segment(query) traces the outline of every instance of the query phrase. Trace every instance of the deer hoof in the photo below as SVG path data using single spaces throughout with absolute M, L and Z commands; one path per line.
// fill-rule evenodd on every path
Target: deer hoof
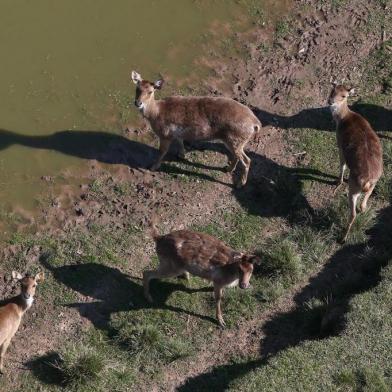
M 226 324 L 223 318 L 224 317 L 220 317 L 218 320 L 219 325 L 223 330 L 226 326 Z

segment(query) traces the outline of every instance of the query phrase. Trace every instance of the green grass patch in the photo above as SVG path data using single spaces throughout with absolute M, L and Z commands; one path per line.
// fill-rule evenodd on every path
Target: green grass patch
M 348 325 L 342 334 L 336 337 L 308 342 L 282 351 L 272 358 L 265 364 L 257 367 L 229 383 L 227 390 L 253 391 L 257 390 L 280 391 L 298 390 L 305 391 L 336 391 L 386 391 L 392 388 L 391 356 L 390 345 L 392 341 L 392 335 L 390 327 L 391 320 L 390 307 L 392 280 L 392 269 L 390 265 L 382 273 L 382 282 L 372 290 L 356 296 L 351 302 L 351 309 L 348 315 Z M 326 306 L 319 303 L 312 303 L 311 308 Z M 236 372 L 236 364 L 227 373 Z
M 184 357 L 189 356 L 192 352 L 192 348 L 190 344 L 179 337 L 173 338 L 162 333 L 157 325 L 148 324 L 142 325 L 134 323 L 127 323 L 119 326 L 119 331 L 117 335 L 118 342 L 126 348 L 139 368 L 141 367 L 145 370 L 149 366 L 155 366 L 158 364 L 167 364 Z
M 224 212 L 211 220 L 209 224 L 192 228 L 195 230 L 204 232 L 214 236 L 222 240 L 232 247 L 237 250 L 250 251 L 255 248 L 255 243 L 260 240 L 261 231 L 265 225 L 265 221 L 260 217 L 255 215 L 251 215 L 242 210 L 237 210 L 230 212 Z
M 279 40 L 279 39 L 283 39 L 289 35 L 293 33 L 294 25 L 293 20 L 289 18 L 285 18 L 276 22 L 275 27 L 275 38 Z
M 278 238 L 270 241 L 264 246 L 267 250 L 263 252 L 261 269 L 263 274 L 266 274 L 272 276 L 282 276 L 294 281 L 298 278 L 302 268 L 300 254 L 298 253 L 298 249 L 295 243 L 287 239 Z
M 95 350 L 89 347 L 77 345 L 79 346 L 72 346 L 61 353 L 59 362 L 57 365 L 60 372 L 63 376 L 63 383 L 71 388 L 71 389 L 80 390 L 87 385 L 98 383 L 103 376 L 105 369 L 105 361 L 103 357 L 98 354 Z

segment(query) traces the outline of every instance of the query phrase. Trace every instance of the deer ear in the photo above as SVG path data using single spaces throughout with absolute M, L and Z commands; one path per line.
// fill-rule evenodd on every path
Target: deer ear
M 348 88 L 348 92 L 350 96 L 354 94 L 355 94 L 355 88 Z
M 131 78 L 134 83 L 137 84 L 142 81 L 141 75 L 135 71 L 132 71 Z
M 35 281 L 38 282 L 43 282 L 45 278 L 44 272 L 42 272 L 38 273 L 35 277 Z
M 160 90 L 162 87 L 164 83 L 164 80 L 162 79 L 158 79 L 158 80 L 154 82 L 154 88 Z
M 23 277 L 20 273 L 16 271 L 12 271 L 12 276 L 13 280 L 19 280 L 23 279 Z

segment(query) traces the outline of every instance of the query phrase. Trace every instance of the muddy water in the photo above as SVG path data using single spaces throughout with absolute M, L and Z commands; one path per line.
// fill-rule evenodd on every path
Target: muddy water
M 66 130 L 97 131 L 121 133 L 120 124 L 134 121 L 137 113 L 127 105 L 134 97 L 129 81 L 130 70 L 134 68 L 149 78 L 160 72 L 173 78 L 185 77 L 194 72 L 194 59 L 202 54 L 200 43 L 204 35 L 214 24 L 229 23 L 234 27 L 239 19 L 245 20 L 263 1 L 248 0 L 118 0 L 111 2 L 104 0 L 1 0 L 0 5 L 0 45 L 1 55 L 0 92 L 0 201 L 2 209 L 12 207 L 33 209 L 39 197 L 46 191 L 47 183 L 41 180 L 41 176 L 54 176 L 56 180 L 64 177 L 64 173 L 79 172 L 89 157 L 80 152 L 89 141 L 84 132 L 80 138 L 57 132 Z M 280 3 L 268 0 L 264 2 L 266 16 L 271 8 L 276 12 Z M 97 144 L 98 134 L 91 141 Z M 282 1 L 285 7 L 289 1 Z

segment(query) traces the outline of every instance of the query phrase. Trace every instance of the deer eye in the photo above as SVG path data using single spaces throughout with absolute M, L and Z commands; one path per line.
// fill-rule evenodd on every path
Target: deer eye
M 152 93 L 152 91 L 148 92 L 148 95 L 151 95 Z

